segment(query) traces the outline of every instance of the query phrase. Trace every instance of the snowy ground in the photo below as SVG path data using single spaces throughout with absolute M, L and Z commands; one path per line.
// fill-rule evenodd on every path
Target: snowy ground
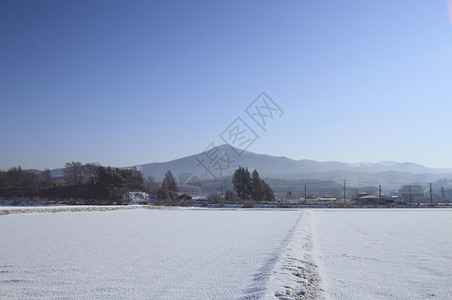
M 412 209 L 410 210 L 318 210 L 314 212 L 315 222 L 314 238 L 316 246 L 317 260 L 320 264 L 320 271 L 326 292 L 326 298 L 333 299 L 452 299 L 452 209 Z
M 70 206 L 63 205 L 59 206 L 0 206 L 0 215 L 18 214 L 33 213 L 42 213 L 77 212 L 102 211 L 126 210 L 143 209 L 177 209 L 174 207 L 167 207 L 148 205 L 129 205 L 125 206 L 111 205 L 104 205 L 100 206 L 90 205 L 78 205 Z
M 25 215 L 21 209 L 0 215 L 0 299 L 47 299 L 51 298 L 118 299 L 324 299 L 452 299 L 452 209 L 375 210 L 356 209 L 330 210 L 259 210 L 239 209 L 235 210 L 193 209 L 154 210 L 136 208 L 110 211 L 73 211 L 70 207 L 60 208 L 46 208 L 49 213 L 41 208 Z
M 303 257 L 295 257 L 304 254 L 303 249 L 293 253 L 286 253 L 286 249 L 294 240 L 302 221 L 302 211 L 202 210 L 140 210 L 136 209 L 104 212 L 74 212 L 0 215 L 1 238 L 0 253 L 0 299 L 47 298 L 122 299 L 126 298 L 157 299 L 240 299 L 275 298 L 276 293 L 281 300 L 287 296 L 311 292 L 301 290 L 302 284 L 295 283 L 299 278 L 294 271 L 282 266 L 288 266 L 287 259 L 299 259 L 292 264 L 301 270 L 306 263 Z

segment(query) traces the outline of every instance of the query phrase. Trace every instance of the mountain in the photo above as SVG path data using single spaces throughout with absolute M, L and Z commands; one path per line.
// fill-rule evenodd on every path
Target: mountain
M 348 184 L 356 186 L 377 185 L 382 184 L 388 187 L 399 187 L 404 184 L 420 183 L 424 184 L 442 179 L 452 179 L 452 169 L 440 168 L 429 168 L 416 163 L 406 162 L 402 163 L 390 161 L 371 163 L 347 163 L 331 161 L 321 162 L 306 159 L 298 160 L 245 151 L 225 144 L 204 152 L 175 160 L 159 163 L 154 163 L 125 167 L 126 168 L 137 168 L 146 176 L 152 176 L 158 181 L 163 180 L 165 173 L 170 169 L 180 184 L 187 183 L 196 185 L 195 183 L 219 180 L 230 182 L 230 177 L 238 166 L 246 167 L 251 171 L 256 168 L 264 179 L 297 181 L 316 180 L 339 183 L 346 179 Z M 64 168 L 51 170 L 53 177 L 63 176 Z M 39 174 L 40 170 L 28 170 Z
M 257 168 L 262 175 L 275 175 L 279 173 L 287 173 L 300 172 L 300 167 L 296 161 L 283 157 L 277 157 L 261 154 L 256 154 L 248 151 L 244 151 L 227 145 L 222 145 L 202 153 L 171 161 L 164 163 L 153 163 L 137 166 L 144 175 L 151 175 L 157 179 L 163 178 L 166 171 L 171 170 L 174 175 L 182 173 L 191 173 L 203 179 L 209 179 L 215 177 L 230 176 L 239 165 L 248 167 L 251 170 Z
M 368 183 L 387 183 L 391 182 L 402 183 L 408 183 L 432 180 L 443 178 L 452 177 L 452 169 L 430 168 L 414 163 L 401 163 L 390 161 L 374 163 L 347 163 L 331 161 L 321 162 L 306 159 L 300 160 L 295 160 L 284 157 L 279 157 L 245 151 L 225 144 L 201 153 L 163 163 L 152 163 L 135 166 L 146 176 L 152 175 L 156 180 L 162 180 L 166 171 L 170 169 L 173 175 L 190 174 L 202 180 L 214 179 L 230 176 L 239 165 L 246 167 L 250 170 L 257 169 L 263 178 L 306 179 L 339 180 L 346 178 L 360 185 Z

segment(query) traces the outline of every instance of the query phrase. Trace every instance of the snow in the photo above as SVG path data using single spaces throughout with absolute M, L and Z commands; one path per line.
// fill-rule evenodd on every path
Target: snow
M 18 214 L 31 213 L 42 213 L 77 212 L 100 211 L 130 210 L 139 209 L 175 209 L 171 207 L 156 206 L 152 205 L 130 205 L 126 206 L 110 205 L 104 205 L 100 206 L 92 205 L 75 205 L 69 206 L 63 205 L 61 206 L 0 206 L 0 215 Z
M 277 279 L 271 278 L 275 274 L 285 279 L 294 275 L 275 272 L 276 263 L 284 261 L 282 254 L 298 229 L 302 211 L 214 210 L 155 210 L 135 209 L 103 212 L 76 212 L 13 214 L 0 216 L 1 239 L 0 252 L 0 298 L 15 299 L 31 298 L 36 299 L 52 298 L 115 299 L 131 298 L 152 299 L 241 299 L 274 298 L 276 291 L 268 288 L 279 288 Z
M 354 167 L 369 167 L 378 166 L 389 167 L 398 165 L 400 163 L 393 161 L 370 161 L 368 162 L 364 162 L 350 163 L 347 165 Z
M 452 299 L 452 210 L 446 209 L 410 210 L 319 210 L 314 212 L 315 222 L 314 238 L 316 247 L 317 259 L 327 298 L 332 299 Z
M 0 299 L 96 298 L 109 299 L 325 299 L 452 299 L 452 209 L 314 209 L 310 210 L 254 209 L 143 209 L 138 206 L 99 207 L 0 208 Z

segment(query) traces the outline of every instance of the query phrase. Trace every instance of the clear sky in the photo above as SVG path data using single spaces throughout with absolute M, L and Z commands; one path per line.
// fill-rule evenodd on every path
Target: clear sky
M 434 167 L 452 167 L 452 5 L 445 0 L 318 1 L 314 0 L 294 1 L 17 1 L 0 1 L 0 170 L 19 165 L 25 168 L 57 168 L 69 161 L 98 162 L 104 165 L 125 166 L 171 160 L 200 152 L 213 141 L 221 145 L 220 133 L 239 115 L 260 137 L 247 149 L 254 152 L 300 159 L 353 162 L 372 161 L 411 161 Z M 262 131 L 243 111 L 264 90 L 285 113 L 269 123 L 267 132 Z

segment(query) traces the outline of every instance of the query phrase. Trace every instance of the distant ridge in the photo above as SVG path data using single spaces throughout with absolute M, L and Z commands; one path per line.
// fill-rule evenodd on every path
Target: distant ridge
M 250 151 L 246 151 L 224 144 L 208 151 L 173 160 L 167 162 L 153 163 L 131 166 L 124 168 L 137 168 L 146 176 L 152 176 L 157 180 L 162 180 L 169 169 L 175 176 L 188 177 L 195 177 L 200 180 L 210 180 L 230 177 L 239 165 L 246 167 L 251 170 L 257 169 L 263 178 L 275 178 L 295 180 L 306 179 L 333 180 L 337 181 L 345 179 L 357 185 L 394 183 L 398 184 L 433 181 L 445 178 L 452 179 L 452 169 L 442 168 L 431 168 L 411 162 L 405 162 L 401 163 L 392 161 L 355 163 L 348 163 L 332 161 L 320 162 L 306 159 L 298 160 L 282 157 L 254 153 Z M 208 165 L 209 157 L 216 153 L 221 153 L 229 158 L 222 161 L 224 169 L 220 172 L 212 165 L 210 169 L 216 177 L 215 179 L 204 166 Z M 54 177 L 63 176 L 63 168 L 51 170 Z
M 218 153 L 225 153 L 229 158 L 229 167 L 222 171 L 221 176 L 217 170 L 216 174 L 220 177 L 225 176 L 230 176 L 239 165 L 247 167 L 251 170 L 256 168 L 263 177 L 300 179 L 305 178 L 328 179 L 336 180 L 340 177 L 353 174 L 358 180 L 361 175 L 364 181 L 368 177 L 372 177 L 372 180 L 377 180 L 379 176 L 376 173 L 391 180 L 396 180 L 413 179 L 426 180 L 439 178 L 452 177 L 452 169 L 440 168 L 429 168 L 415 163 L 407 162 L 401 163 L 392 161 L 388 161 L 371 163 L 347 163 L 331 161 L 321 162 L 305 159 L 299 160 L 295 160 L 284 157 L 271 156 L 266 154 L 259 154 L 242 150 L 226 144 L 217 147 Z M 199 161 L 208 161 L 209 152 L 201 152 L 201 153 L 162 163 L 152 163 L 135 166 L 146 176 L 150 175 L 159 180 L 163 178 L 166 171 L 171 170 L 174 175 L 186 173 L 194 174 L 201 179 L 211 179 L 212 177 Z M 382 178 L 382 181 L 387 181 Z

